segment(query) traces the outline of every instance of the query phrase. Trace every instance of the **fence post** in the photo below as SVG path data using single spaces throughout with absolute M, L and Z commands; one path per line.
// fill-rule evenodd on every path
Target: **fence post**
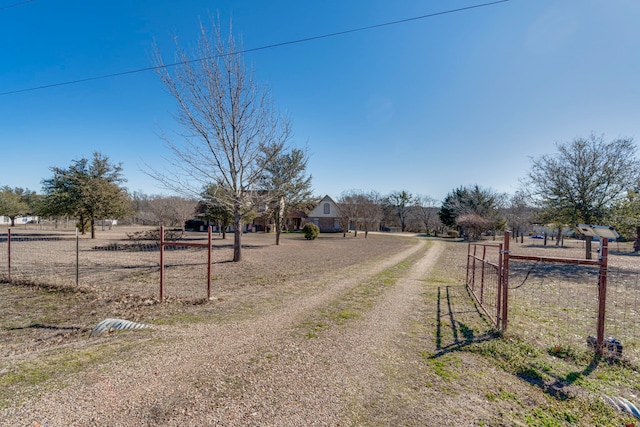
M 509 272 L 509 256 L 510 232 L 505 230 L 503 250 L 501 252 L 504 254 L 502 258 L 501 278 L 503 295 L 502 298 L 502 321 L 501 325 L 502 329 L 502 333 L 506 331 L 508 323 L 508 304 Z
M 79 231 L 77 226 L 75 230 L 76 244 L 76 285 L 78 288 L 79 284 Z
M 11 282 L 11 230 L 12 229 L 8 228 L 7 247 L 7 255 L 8 277 L 8 281 Z
M 207 300 L 211 300 L 211 272 L 212 250 L 212 227 L 210 224 L 208 227 L 208 247 L 207 270 Z
M 163 302 L 164 294 L 164 227 L 160 225 L 159 235 L 160 233 L 160 287 L 159 291 L 160 295 L 160 302 Z
M 467 259 L 466 278 L 466 287 L 469 288 L 469 279 L 470 261 L 471 249 L 471 245 L 469 242 L 468 246 Z
M 608 238 L 601 238 L 600 255 L 599 259 L 600 267 L 598 293 L 598 309 L 597 332 L 596 354 L 602 355 L 603 351 L 606 304 L 607 273 L 608 269 Z
M 497 261 L 498 269 L 497 291 L 496 308 L 496 314 L 495 312 L 496 320 L 496 326 L 500 325 L 501 329 L 504 330 L 502 326 L 503 324 L 502 314 L 503 294 L 502 290 L 503 286 L 503 244 L 499 244 L 498 251 L 498 263 Z
M 486 246 L 483 246 L 482 263 L 481 279 L 480 292 L 480 303 L 483 304 L 484 288 L 485 269 L 486 263 Z

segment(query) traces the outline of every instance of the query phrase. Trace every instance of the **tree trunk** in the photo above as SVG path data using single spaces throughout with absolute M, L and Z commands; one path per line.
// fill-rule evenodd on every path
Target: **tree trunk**
M 95 239 L 95 219 L 93 218 L 92 217 L 90 221 L 91 235 L 91 239 Z
M 276 245 L 279 245 L 280 241 L 280 236 L 282 229 L 282 225 L 284 216 L 285 206 L 284 198 L 282 196 L 279 201 L 279 210 L 276 214 L 275 221 L 276 241 Z
M 80 216 L 79 219 L 79 228 L 82 235 L 85 235 L 86 233 L 85 221 L 83 216 Z
M 234 218 L 234 247 L 233 262 L 237 262 L 241 261 L 241 238 L 242 232 L 241 227 L 242 225 L 241 216 L 237 208 Z

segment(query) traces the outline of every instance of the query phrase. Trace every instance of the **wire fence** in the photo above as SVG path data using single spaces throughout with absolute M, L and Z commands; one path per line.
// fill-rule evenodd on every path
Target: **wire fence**
M 160 242 L 124 236 L 90 239 L 83 236 L 77 237 L 74 230 L 47 231 L 27 230 L 10 231 L 0 234 L 0 281 L 11 281 L 62 287 L 85 286 L 94 287 L 113 294 L 129 294 L 156 299 L 159 295 L 160 273 Z M 180 246 L 166 246 L 164 254 L 166 296 L 189 299 L 207 297 L 207 235 L 190 238 L 185 242 L 202 244 L 202 247 Z
M 509 329 L 524 335 L 529 340 L 546 348 L 557 347 L 585 347 L 589 336 L 595 337 L 597 324 L 599 269 L 593 266 L 558 264 L 536 261 L 512 260 L 509 266 Z
M 470 244 L 467 259 L 467 288 L 492 320 L 496 328 L 508 329 L 545 348 L 555 348 L 596 349 L 599 319 L 603 319 L 603 355 L 613 357 L 619 357 L 636 363 L 640 362 L 640 267 L 635 254 L 618 252 L 614 255 L 608 254 L 604 270 L 601 262 L 543 256 L 543 252 L 530 247 L 519 247 L 517 255 L 511 253 L 503 266 L 501 255 L 504 245 Z M 606 304 L 600 305 L 600 289 L 606 289 Z M 502 292 L 501 286 L 508 286 L 507 292 Z M 508 283 L 502 278 L 501 271 L 508 279 Z

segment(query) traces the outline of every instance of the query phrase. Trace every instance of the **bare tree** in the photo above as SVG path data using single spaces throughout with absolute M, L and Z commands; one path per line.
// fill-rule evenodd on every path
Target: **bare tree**
M 524 183 L 529 195 L 537 202 L 546 218 L 555 218 L 555 222 L 574 225 L 578 223 L 597 224 L 606 218 L 613 204 L 626 196 L 628 190 L 636 189 L 640 178 L 640 161 L 635 155 L 636 147 L 631 138 L 620 138 L 607 142 L 604 137 L 591 134 L 588 138 L 579 137 L 570 142 L 557 144 L 558 152 L 554 155 L 545 155 L 532 161 L 532 166 Z M 586 237 L 586 258 L 591 259 L 591 237 Z
M 494 222 L 489 219 L 478 214 L 472 213 L 467 213 L 469 214 L 464 214 L 457 217 L 456 220 L 457 225 L 464 229 L 468 233 L 470 240 L 477 240 L 482 234 L 482 232 L 488 230 L 492 228 Z
M 213 183 L 222 192 L 210 194 L 213 199 L 228 207 L 233 216 L 234 238 L 233 261 L 241 261 L 242 217 L 256 208 L 256 203 L 261 203 L 261 195 L 258 186 L 266 165 L 270 164 L 280 153 L 290 136 L 290 125 L 288 119 L 277 112 L 267 87 L 259 85 L 254 79 L 252 71 L 245 66 L 241 46 L 236 45 L 230 29 L 228 37 L 223 37 L 217 25 L 212 22 L 211 32 L 201 24 L 199 41 L 195 50 L 189 54 L 176 43 L 176 59 L 171 62 L 181 64 L 176 67 L 166 65 L 160 52 L 156 47 L 155 64 L 158 68 L 157 74 L 177 103 L 176 121 L 185 130 L 178 143 L 165 135 L 165 139 L 173 154 L 172 165 L 175 172 L 169 175 L 152 170 L 151 174 L 167 187 L 181 194 L 197 197 Z
M 354 230 L 354 237 L 357 237 L 358 230 L 361 220 L 363 203 L 362 198 L 362 191 L 358 190 L 347 190 L 341 194 L 338 200 L 338 206 L 343 218 L 343 225 L 344 237 L 349 230 L 349 225 L 352 225 Z
M 361 211 L 361 223 L 365 233 L 365 238 L 369 237 L 367 232 L 377 230 L 383 217 L 383 209 L 382 211 L 383 198 L 377 191 L 372 191 L 368 193 L 360 195 L 358 199 L 361 204 L 360 213 Z
M 192 217 L 196 213 L 197 201 L 192 199 L 188 199 L 184 197 L 176 196 L 152 195 L 150 196 L 140 192 L 135 192 L 132 198 L 132 203 L 135 209 L 136 219 L 144 224 L 171 226 L 180 226 L 184 232 L 185 222 Z
M 417 218 L 421 221 L 425 228 L 426 233 L 429 234 L 429 231 L 436 228 L 438 220 L 437 213 L 438 215 L 438 209 L 437 207 L 438 201 L 434 198 L 427 195 L 416 195 L 413 200 L 414 202 L 414 211 Z
M 526 230 L 530 229 L 534 214 L 534 207 L 529 203 L 529 199 L 524 192 L 518 191 L 508 199 L 507 206 L 505 210 L 505 215 L 508 225 L 513 232 L 513 238 L 516 239 L 520 237 L 521 242 L 523 241 L 525 229 Z

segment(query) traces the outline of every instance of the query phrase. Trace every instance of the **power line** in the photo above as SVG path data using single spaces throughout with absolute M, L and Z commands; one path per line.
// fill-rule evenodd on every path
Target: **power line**
M 25 5 L 34 1 L 36 0 L 26 0 L 21 2 L 7 5 L 6 6 L 2 6 L 1 5 L 0 10 L 4 10 L 20 6 Z
M 507 2 L 510 0 L 498 0 L 496 1 L 439 12 L 383 23 L 315 36 L 283 42 L 242 50 L 233 54 L 242 54 L 296 44 L 327 38 L 394 25 L 435 17 L 498 4 Z M 55 83 L 39 86 L 3 92 L 0 92 L 0 96 L 45 89 L 55 87 L 76 84 L 90 81 L 106 79 L 121 76 L 171 67 L 209 60 L 220 56 L 214 57 L 203 57 L 185 61 L 181 61 L 168 64 L 147 67 L 114 73 Z

